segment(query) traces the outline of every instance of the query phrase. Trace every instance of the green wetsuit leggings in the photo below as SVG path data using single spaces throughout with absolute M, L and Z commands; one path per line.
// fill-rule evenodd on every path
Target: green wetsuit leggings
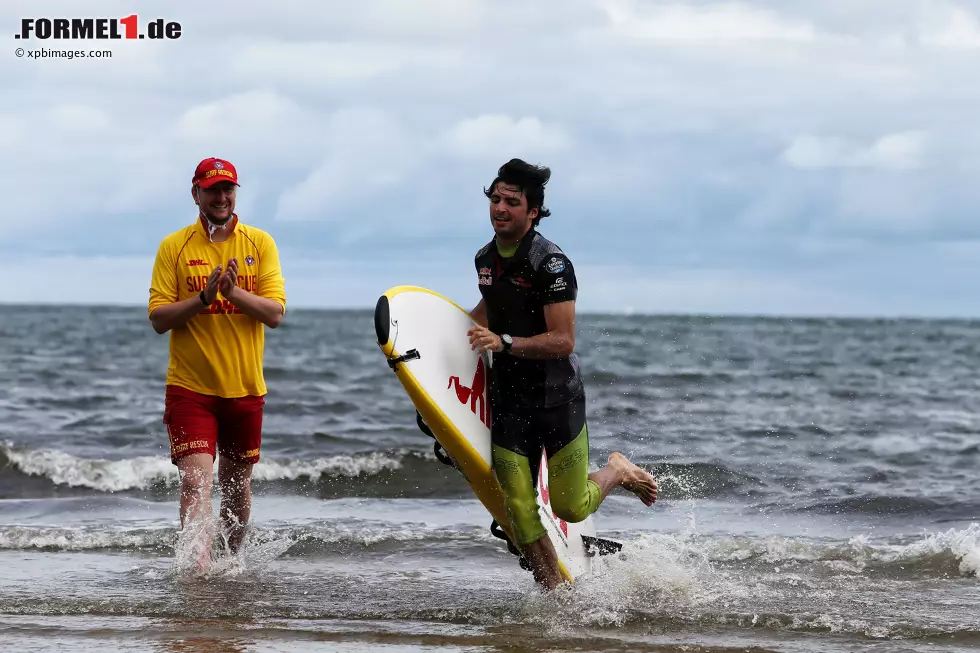
M 580 522 L 597 510 L 601 501 L 599 486 L 588 478 L 589 454 L 588 434 L 584 393 L 569 403 L 550 408 L 529 408 L 512 404 L 494 407 L 492 411 L 492 449 L 494 469 L 504 492 L 506 509 L 511 522 L 514 544 L 520 548 L 545 536 L 546 532 L 539 515 L 535 492 L 535 484 L 543 447 L 548 457 L 550 502 L 554 514 L 568 522 Z

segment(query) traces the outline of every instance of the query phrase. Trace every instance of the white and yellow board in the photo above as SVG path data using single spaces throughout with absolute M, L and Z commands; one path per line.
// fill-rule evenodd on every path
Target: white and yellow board
M 390 366 L 410 398 L 428 430 L 510 541 L 512 541 L 502 490 L 493 471 L 491 457 L 489 376 L 492 369 L 492 354 L 476 354 L 470 346 L 467 331 L 475 323 L 466 310 L 436 292 L 416 286 L 397 286 L 386 291 L 378 300 L 375 311 L 375 327 L 378 343 Z M 543 450 L 536 489 L 540 516 L 557 551 L 563 576 L 570 582 L 591 571 L 594 555 L 618 550 L 618 543 L 597 538 L 591 516 L 581 523 L 568 523 L 557 518 L 551 510 L 548 488 L 547 460 Z

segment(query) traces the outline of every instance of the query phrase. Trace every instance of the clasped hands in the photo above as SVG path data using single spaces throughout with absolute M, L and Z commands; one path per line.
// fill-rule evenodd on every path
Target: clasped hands
M 223 297 L 232 300 L 233 293 L 237 290 L 238 266 L 238 259 L 233 257 L 228 262 L 222 273 L 223 268 L 221 264 L 215 267 L 209 276 L 204 292 L 205 297 L 209 304 L 215 301 L 219 290 Z

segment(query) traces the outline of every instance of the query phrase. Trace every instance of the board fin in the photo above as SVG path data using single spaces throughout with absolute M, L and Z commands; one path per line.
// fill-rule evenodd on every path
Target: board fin
M 600 556 L 609 555 L 621 551 L 623 546 L 621 543 L 607 539 L 593 536 L 581 535 L 586 552 L 590 557 L 598 554 Z

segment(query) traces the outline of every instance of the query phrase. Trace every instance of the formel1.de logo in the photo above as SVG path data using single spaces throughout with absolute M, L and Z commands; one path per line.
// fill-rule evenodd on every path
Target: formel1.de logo
M 180 39 L 182 27 L 179 22 L 158 18 L 142 22 L 138 15 L 134 14 L 121 18 L 88 18 L 42 17 L 22 18 L 20 32 L 14 34 L 14 39 L 99 40 L 130 39 Z

